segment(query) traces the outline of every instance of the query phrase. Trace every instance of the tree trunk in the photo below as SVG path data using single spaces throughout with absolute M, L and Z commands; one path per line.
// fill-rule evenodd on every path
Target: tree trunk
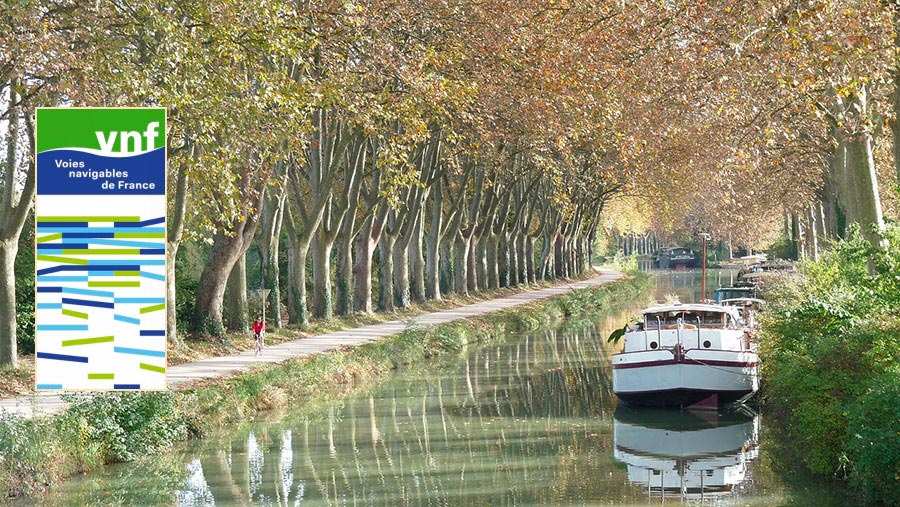
M 426 298 L 436 300 L 441 300 L 440 267 L 440 246 L 441 240 L 439 228 L 439 224 L 432 223 L 431 228 L 425 239 L 425 285 L 424 289 Z
M 355 311 L 369 313 L 373 312 L 372 297 L 372 267 L 375 244 L 372 238 L 372 230 L 374 217 L 369 217 L 358 234 L 355 241 L 354 261 L 353 266 L 354 288 L 353 306 Z
M 394 295 L 394 284 L 393 279 L 394 275 L 393 252 L 397 237 L 387 233 L 383 233 L 378 246 L 379 256 L 379 291 L 378 310 L 387 312 L 395 310 Z
M 515 286 L 520 283 L 518 269 L 518 262 L 516 242 L 516 235 L 513 231 L 507 238 L 508 266 L 509 286 Z
M 819 257 L 818 246 L 818 233 L 817 229 L 818 223 L 818 219 L 816 211 L 818 207 L 817 204 L 810 204 L 807 208 L 807 220 L 808 224 L 807 229 L 807 239 L 808 251 L 813 261 L 818 261 Z
M 330 260 L 333 241 L 321 226 L 315 236 L 312 247 L 313 290 L 312 313 L 314 317 L 330 321 L 333 317 L 333 303 L 330 276 Z
M 400 309 L 410 307 L 410 289 L 409 266 L 408 245 L 399 244 L 395 239 L 391 246 L 392 265 L 393 271 L 392 275 L 394 306 Z
M 818 202 L 813 204 L 816 206 L 817 226 L 817 237 L 818 243 L 820 247 L 824 247 L 827 236 L 826 224 L 824 215 L 824 211 L 822 202 Z
M 508 287 L 511 285 L 510 276 L 510 264 L 508 238 L 506 231 L 503 231 L 498 234 L 497 243 L 497 249 L 498 279 L 499 287 Z
M 353 268 L 352 239 L 349 234 L 341 234 L 335 245 L 336 253 L 335 294 L 335 313 L 338 315 L 346 315 L 352 312 L 353 306 Z
M 468 268 L 468 256 L 469 244 L 468 237 L 458 231 L 454 241 L 454 261 L 453 265 L 454 273 L 454 287 L 456 292 L 463 295 L 468 296 Z
M 516 237 L 516 253 L 518 277 L 519 282 L 523 284 L 527 284 L 528 280 L 525 253 L 525 234 L 518 234 Z
M 875 165 L 873 156 L 871 135 L 867 132 L 858 132 L 846 139 L 846 180 L 853 183 L 853 188 L 847 197 L 854 211 L 852 217 L 854 221 L 860 224 L 861 232 L 868 242 L 875 247 L 883 249 L 887 247 L 884 237 L 884 224 Z M 864 90 L 855 97 L 855 101 L 861 116 L 866 110 L 866 98 Z
M 564 239 L 563 235 L 557 235 L 554 243 L 554 265 L 555 271 L 554 273 L 556 278 L 565 278 L 566 276 L 565 272 Z
M 176 178 L 176 189 L 173 201 L 172 211 L 167 218 L 166 259 L 166 334 L 168 343 L 178 343 L 177 326 L 177 308 L 176 304 L 177 292 L 176 267 L 177 253 L 183 238 L 184 222 L 186 213 L 187 197 L 188 173 L 185 164 L 180 164 Z M 192 158 L 195 154 L 193 147 L 191 153 Z
M 18 242 L 28 214 L 32 207 L 35 190 L 35 163 L 33 157 L 27 155 L 27 169 L 24 182 L 20 185 L 16 178 L 19 173 L 19 158 L 17 154 L 20 114 L 25 120 L 25 131 L 29 147 L 29 154 L 35 152 L 35 127 L 29 109 L 21 106 L 17 90 L 21 87 L 18 78 L 10 81 L 7 117 L 7 147 L 5 171 L 0 169 L 0 251 L 0 332 L 0 366 L 17 366 L 17 350 L 15 288 L 15 260 L 18 250 Z M 22 189 L 17 198 L 16 191 Z
M 422 210 L 412 233 L 412 239 L 408 247 L 409 269 L 411 275 L 410 292 L 410 296 L 412 300 L 419 303 L 424 302 L 426 298 L 425 287 L 425 260 L 423 251 L 424 233 L 424 210 Z
M 487 244 L 489 240 L 487 232 L 474 243 L 474 259 L 476 278 L 478 282 L 479 288 L 483 290 L 488 288 L 489 284 L 487 274 Z
M 466 282 L 467 288 L 470 293 L 478 290 L 479 289 L 477 274 L 477 267 L 475 239 L 470 237 L 468 244 L 467 254 L 466 258 L 467 270 Z
M 14 266 L 18 248 L 18 240 L 5 240 L 0 243 L 0 365 L 17 367 L 16 295 L 15 290 L 15 273 Z
M 538 275 L 540 279 L 546 281 L 550 279 L 553 272 L 551 269 L 552 246 L 553 242 L 551 233 L 549 231 L 545 231 L 542 240 L 542 248 L 539 266 L 539 271 Z
M 525 251 L 527 279 L 529 283 L 536 283 L 537 279 L 535 261 L 535 253 L 534 249 L 535 245 L 535 238 L 529 235 L 526 239 Z
M 360 234 L 357 238 L 355 244 L 355 251 L 353 268 L 354 282 L 354 311 L 366 313 L 370 313 L 373 311 L 372 298 L 372 272 L 373 258 L 375 246 L 367 234 L 366 235 Z
M 300 231 L 298 224 L 291 211 L 287 210 L 285 216 L 288 232 L 288 302 L 290 322 L 306 329 L 309 325 L 309 313 L 307 305 L 307 259 L 312 237 L 311 231 L 307 230 Z M 306 227 L 318 226 L 317 222 Z
M 440 289 L 442 294 L 448 294 L 454 291 L 454 284 L 455 276 L 451 250 L 451 243 L 446 236 L 440 241 L 440 255 L 439 259 L 440 269 Z
M 195 332 L 219 337 L 223 335 L 224 329 L 222 318 L 222 306 L 227 280 L 235 263 L 245 251 L 242 230 L 247 225 L 245 221 L 232 235 L 222 232 L 216 234 L 205 265 L 198 283 L 195 314 L 193 326 Z
M 167 342 L 173 344 L 178 342 L 177 325 L 177 309 L 176 302 L 177 294 L 176 265 L 177 253 L 180 246 L 180 241 L 167 241 L 166 248 L 166 332 Z
M 229 275 L 226 285 L 225 309 L 224 316 L 227 329 L 233 331 L 245 334 L 249 333 L 248 310 L 246 272 L 246 254 L 240 256 L 234 264 Z
M 498 240 L 497 235 L 493 233 L 488 233 L 486 240 L 485 251 L 486 273 L 486 278 L 487 286 L 491 289 L 496 289 L 500 287 L 498 267 Z
M 892 73 L 893 88 L 891 97 L 894 115 L 890 122 L 892 133 L 892 149 L 897 182 L 900 183 L 900 61 L 895 57 Z M 900 51 L 900 7 L 893 1 L 892 12 L 894 31 L 894 37 L 893 42 L 895 51 Z
M 309 313 L 307 308 L 306 287 L 306 270 L 308 246 L 294 239 L 295 234 L 291 234 L 288 251 L 288 265 L 289 289 L 288 302 L 290 323 L 306 328 L 309 324 Z
M 801 237 L 801 227 L 799 223 L 797 214 L 795 212 L 791 212 L 789 216 L 790 232 L 790 236 L 793 252 L 792 258 L 795 260 L 801 260 L 804 255 Z

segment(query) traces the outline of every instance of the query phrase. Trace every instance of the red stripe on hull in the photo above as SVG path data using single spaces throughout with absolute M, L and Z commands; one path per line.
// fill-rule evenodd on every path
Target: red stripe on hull
M 729 361 L 715 360 L 698 360 L 686 357 L 681 362 L 672 359 L 651 361 L 636 363 L 614 364 L 612 369 L 625 369 L 651 367 L 682 364 L 687 365 L 714 366 L 751 368 L 758 366 L 758 362 Z

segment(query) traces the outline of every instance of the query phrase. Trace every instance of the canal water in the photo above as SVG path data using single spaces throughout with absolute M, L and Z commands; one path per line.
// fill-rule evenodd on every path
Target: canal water
M 501 343 L 475 347 L 462 355 L 410 366 L 371 388 L 333 400 L 301 402 L 157 456 L 107 468 L 60 484 L 49 496 L 23 500 L 15 505 L 326 506 L 510 506 L 653 505 L 667 503 L 732 506 L 827 505 L 828 497 L 841 498 L 830 486 L 808 485 L 813 494 L 790 489 L 775 472 L 778 457 L 765 448 L 766 419 L 749 406 L 712 413 L 669 410 L 634 410 L 618 405 L 611 386 L 609 333 L 636 314 L 643 303 L 628 308 L 533 334 L 509 337 Z M 657 272 L 656 300 L 676 293 L 683 302 L 699 300 L 699 273 L 691 271 Z M 709 290 L 728 282 L 735 272 L 710 270 Z

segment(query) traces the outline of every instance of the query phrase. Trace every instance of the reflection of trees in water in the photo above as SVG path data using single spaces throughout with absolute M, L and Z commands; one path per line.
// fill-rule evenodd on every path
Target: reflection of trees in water
M 581 322 L 562 331 L 550 330 L 504 344 L 476 349 L 452 372 L 434 376 L 401 377 L 366 396 L 330 403 L 316 419 L 297 417 L 257 428 L 252 434 L 240 435 L 218 451 L 206 452 L 200 460 L 206 487 L 217 505 L 380 505 L 400 506 L 461 505 L 468 506 L 550 504 L 582 500 L 639 498 L 639 491 L 630 485 L 612 459 L 612 412 L 614 408 L 603 329 L 608 323 Z

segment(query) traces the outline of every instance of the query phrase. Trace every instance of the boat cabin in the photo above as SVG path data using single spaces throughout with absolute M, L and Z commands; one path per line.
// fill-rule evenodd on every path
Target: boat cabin
M 680 323 L 683 329 L 711 328 L 718 329 L 737 329 L 739 325 L 735 315 L 726 308 L 712 305 L 687 305 L 675 304 L 646 309 L 643 314 L 644 327 L 648 330 L 670 330 L 677 329 Z
M 633 352 L 675 347 L 679 342 L 686 348 L 729 350 L 741 350 L 745 348 L 742 337 L 743 322 L 736 308 L 710 304 L 686 304 L 674 303 L 647 308 L 643 312 L 643 320 L 625 335 L 626 340 L 624 352 Z

